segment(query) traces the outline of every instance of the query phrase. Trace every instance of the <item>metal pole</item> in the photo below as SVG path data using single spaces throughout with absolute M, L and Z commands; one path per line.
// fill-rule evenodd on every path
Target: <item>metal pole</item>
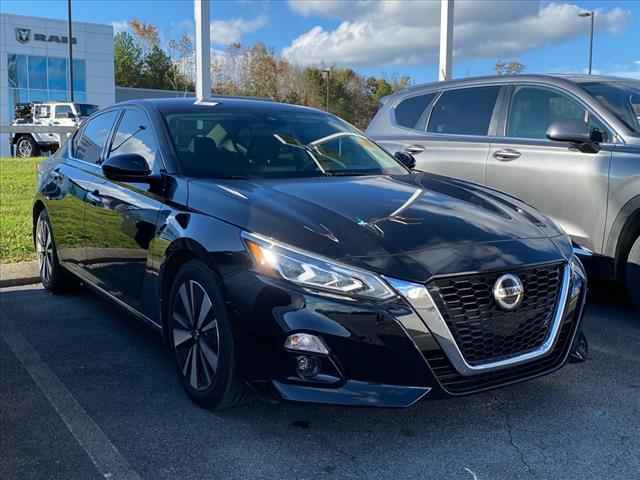
M 593 52 L 594 30 L 594 23 L 595 11 L 591 11 L 590 20 L 591 20 L 590 29 L 590 36 L 589 59 L 589 63 L 588 72 L 590 76 L 592 73 L 592 64 Z
M 71 0 L 67 0 L 68 26 L 68 66 L 69 88 L 69 97 L 71 102 L 74 102 L 74 80 L 73 57 L 73 47 L 72 24 L 72 15 Z
M 196 75 L 196 96 L 199 101 L 210 97 L 211 93 L 210 58 L 210 11 L 209 0 L 194 0 L 195 39 Z
M 441 0 L 441 13 L 440 36 L 439 71 L 439 81 L 451 80 L 452 76 L 452 61 L 453 39 L 454 13 L 454 0 Z
M 330 87 L 330 78 L 331 70 L 327 69 L 323 71 L 325 73 L 326 77 L 326 98 L 325 109 L 328 113 L 329 109 Z

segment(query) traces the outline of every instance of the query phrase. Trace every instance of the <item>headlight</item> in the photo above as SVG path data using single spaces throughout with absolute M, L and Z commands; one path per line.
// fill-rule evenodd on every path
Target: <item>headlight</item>
M 389 286 L 379 277 L 371 272 L 340 264 L 333 261 L 280 243 L 259 235 L 243 232 L 242 236 L 256 268 L 261 273 L 275 278 L 279 278 L 304 287 L 350 297 L 361 297 L 379 300 L 389 299 L 395 295 Z
M 587 276 L 584 267 L 578 257 L 574 255 L 571 260 L 570 264 L 571 272 L 571 287 L 570 298 L 573 299 L 577 297 L 580 293 L 585 285 Z

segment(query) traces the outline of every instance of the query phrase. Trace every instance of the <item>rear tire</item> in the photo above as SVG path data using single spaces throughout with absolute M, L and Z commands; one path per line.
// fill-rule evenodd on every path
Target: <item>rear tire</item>
M 169 343 L 176 363 L 177 373 L 183 387 L 192 400 L 200 406 L 214 410 L 221 410 L 232 407 L 240 403 L 244 397 L 245 389 L 244 385 L 237 376 L 237 365 L 232 327 L 226 309 L 222 290 L 214 273 L 204 263 L 192 259 L 179 270 L 171 289 L 168 306 L 168 333 Z
M 15 145 L 16 157 L 21 158 L 26 158 L 35 157 L 40 155 L 40 151 L 38 146 L 31 136 L 23 136 L 18 139 Z
M 70 273 L 65 270 L 60 264 L 50 222 L 46 210 L 42 210 L 37 218 L 35 231 L 34 240 L 38 261 L 39 273 L 42 285 L 48 290 L 54 293 L 59 293 L 70 288 L 74 283 Z
M 635 307 L 640 309 L 640 235 L 632 246 L 627 259 L 625 271 L 625 282 L 628 295 Z

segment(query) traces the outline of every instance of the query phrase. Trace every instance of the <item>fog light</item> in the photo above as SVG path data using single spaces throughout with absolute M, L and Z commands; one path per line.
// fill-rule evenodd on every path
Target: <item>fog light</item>
M 305 333 L 299 333 L 288 336 L 284 345 L 286 349 L 323 354 L 329 354 L 328 350 L 323 341 L 317 336 Z
M 320 363 L 318 359 L 310 356 L 301 355 L 296 358 L 296 368 L 298 375 L 302 378 L 310 378 L 315 376 L 319 373 L 320 369 Z

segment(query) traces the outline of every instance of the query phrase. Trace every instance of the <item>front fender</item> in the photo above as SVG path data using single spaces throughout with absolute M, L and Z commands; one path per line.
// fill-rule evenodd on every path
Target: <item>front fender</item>
M 225 279 L 242 268 L 246 270 L 248 258 L 241 237 L 241 231 L 238 227 L 206 215 L 194 212 L 176 212 L 167 211 L 160 213 L 158 233 L 149 246 L 148 270 L 151 278 L 147 306 L 148 310 L 154 318 L 162 319 L 164 306 L 172 281 L 181 265 L 191 259 L 199 259 L 209 266 L 220 278 L 224 289 Z M 161 298 L 160 304 L 152 299 Z

